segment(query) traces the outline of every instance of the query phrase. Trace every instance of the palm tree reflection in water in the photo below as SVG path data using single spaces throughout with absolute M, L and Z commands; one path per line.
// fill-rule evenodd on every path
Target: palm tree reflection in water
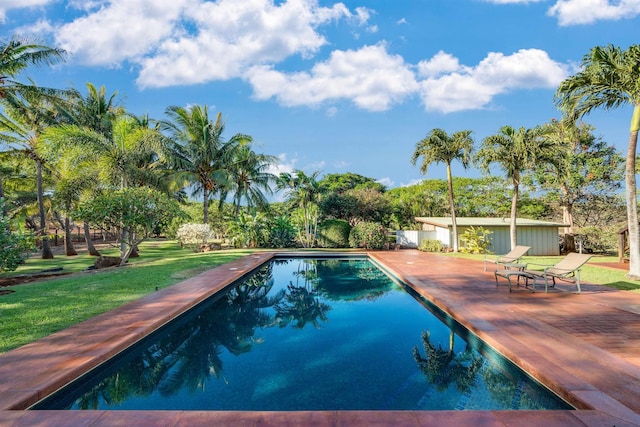
M 431 342 L 429 330 L 422 333 L 422 341 L 423 347 L 426 353 L 426 357 L 422 357 L 417 345 L 413 349 L 413 356 L 420 370 L 426 377 L 430 383 L 434 384 L 437 390 L 442 391 L 447 389 L 453 382 L 459 391 L 466 392 L 472 387 L 476 380 L 476 376 L 483 364 L 483 360 L 479 356 L 475 355 L 473 350 L 467 345 L 464 351 L 456 355 L 454 351 L 454 331 L 450 331 L 449 349 L 443 349 L 439 343 L 437 347 Z
M 79 409 L 99 409 L 101 400 L 110 406 L 117 405 L 131 398 L 148 396 L 157 391 L 163 396 L 172 396 L 183 388 L 192 391 L 203 389 L 206 382 L 211 376 L 218 378 L 222 377 L 223 365 L 220 357 L 224 347 L 232 354 L 237 355 L 250 351 L 253 345 L 261 341 L 253 337 L 257 328 L 269 327 L 275 325 L 275 318 L 266 312 L 266 308 L 275 306 L 284 296 L 284 290 L 272 297 L 268 296 L 273 284 L 270 264 L 238 286 L 232 289 L 193 319 L 168 334 L 133 358 L 129 364 L 115 375 L 108 377 L 99 383 L 75 402 Z

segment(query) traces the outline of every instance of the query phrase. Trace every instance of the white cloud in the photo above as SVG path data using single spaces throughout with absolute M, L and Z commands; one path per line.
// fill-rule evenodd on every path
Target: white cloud
M 197 26 L 199 33 L 165 40 L 159 47 L 155 56 L 146 58 L 140 62 L 142 67 L 138 81 L 142 87 L 149 86 L 159 87 L 180 84 L 189 84 L 217 80 L 224 80 L 237 77 L 248 67 L 253 65 L 279 62 L 292 55 L 299 54 L 304 57 L 309 57 L 328 42 L 314 29 L 319 25 L 350 14 L 341 3 L 329 8 L 319 7 L 312 1 L 290 0 L 277 6 L 270 0 L 223 0 L 215 3 L 209 2 L 190 8 L 187 18 Z
M 0 0 L 0 22 L 4 22 L 6 18 L 6 13 L 13 9 L 31 8 L 45 5 L 55 0 Z
M 475 67 L 459 66 L 458 70 L 450 70 L 455 58 L 441 52 L 437 54 L 430 60 L 422 63 L 421 72 L 427 71 L 432 73 L 439 69 L 433 64 L 444 63 L 443 67 L 451 72 L 447 74 L 439 74 L 434 77 L 428 77 L 420 83 L 420 91 L 426 110 L 448 113 L 458 111 L 483 108 L 491 101 L 494 96 L 514 90 L 525 88 L 554 88 L 567 76 L 567 67 L 550 59 L 546 52 L 535 49 L 524 49 L 506 57 L 503 53 L 491 53 Z
M 366 46 L 357 50 L 333 51 L 329 59 L 324 62 L 316 63 L 310 72 L 301 72 L 288 74 L 277 71 L 271 66 L 254 67 L 247 72 L 246 78 L 253 85 L 255 98 L 263 100 L 274 97 L 281 103 L 288 106 L 305 105 L 318 105 L 327 101 L 350 100 L 360 108 L 371 111 L 383 111 L 389 109 L 392 104 L 400 102 L 416 91 L 418 87 L 412 72 L 401 56 L 388 54 L 384 43 L 373 46 Z
M 387 188 L 393 188 L 394 182 L 391 178 L 387 177 L 386 177 L 376 180 L 376 182 L 381 184 L 385 186 Z
M 459 70 L 461 69 L 458 58 L 455 58 L 453 55 L 440 51 L 429 60 L 421 61 L 418 65 L 418 71 L 420 76 L 427 77 L 436 77 L 440 75 Z
M 559 24 L 563 26 L 581 24 L 588 24 L 600 20 L 615 20 L 632 18 L 640 14 L 640 0 L 617 0 L 613 1 L 605 0 L 559 0 L 549 9 L 548 14 L 558 18 Z
M 124 60 L 135 60 L 140 58 L 152 49 L 162 40 L 172 35 L 176 21 L 179 17 L 184 7 L 188 4 L 188 0 L 175 0 L 168 2 L 158 2 L 154 0 L 114 0 L 106 6 L 101 7 L 95 12 L 82 17 L 60 27 L 55 34 L 56 43 L 85 63 L 91 65 L 99 65 L 118 66 Z

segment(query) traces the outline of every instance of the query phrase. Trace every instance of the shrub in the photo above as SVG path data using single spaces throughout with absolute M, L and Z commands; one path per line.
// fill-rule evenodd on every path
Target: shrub
M 583 246 L 583 250 L 586 252 L 607 253 L 612 253 L 616 254 L 618 250 L 618 228 L 614 226 L 605 226 L 599 227 L 593 226 L 581 227 L 579 231 L 580 235 L 576 234 L 576 250 L 578 250 L 578 245 L 577 238 L 580 236 L 584 237 Z
M 488 249 L 491 243 L 488 237 L 493 232 L 481 226 L 477 227 L 470 226 L 460 237 L 460 239 L 463 244 L 459 252 L 476 254 L 481 253 L 488 253 Z
M 420 243 L 418 249 L 422 251 L 429 252 L 438 252 L 442 251 L 443 247 L 442 242 L 436 239 L 423 239 Z
M 320 224 L 319 223 L 317 234 L 317 243 L 319 247 L 328 248 L 344 248 L 349 247 L 349 238 L 351 227 L 347 221 L 341 220 L 327 220 Z
M 280 248 L 295 247 L 295 229 L 287 217 L 281 216 L 277 216 L 270 228 L 269 235 L 269 243 L 272 248 Z
M 30 236 L 10 231 L 9 224 L 9 218 L 1 214 L 4 204 L 4 200 L 0 197 L 0 273 L 14 270 L 25 261 L 28 256 L 30 251 L 34 249 L 33 240 Z
M 180 242 L 181 246 L 191 247 L 196 252 L 200 252 L 207 243 L 210 238 L 213 238 L 213 234 L 208 224 L 185 223 L 179 227 L 176 233 L 176 239 Z
M 349 237 L 349 245 L 353 248 L 376 249 L 384 249 L 387 239 L 387 231 L 381 224 L 372 222 L 362 222 L 357 224 L 351 229 Z

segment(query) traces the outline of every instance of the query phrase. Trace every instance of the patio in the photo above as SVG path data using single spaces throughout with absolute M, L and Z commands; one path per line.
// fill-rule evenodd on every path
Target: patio
M 571 293 L 517 292 L 509 293 L 506 285 L 496 288 L 493 273 L 483 271 L 482 262 L 435 255 L 413 250 L 370 252 L 371 257 L 446 311 L 496 349 L 514 361 L 578 409 L 574 411 L 433 411 L 223 412 L 155 411 L 23 411 L 29 406 L 75 377 L 97 365 L 180 313 L 206 298 L 271 257 L 273 253 L 259 253 L 220 267 L 53 335 L 0 356 L 0 425 L 21 426 L 91 425 L 96 426 L 129 425 L 178 426 L 219 425 L 312 425 L 325 426 L 384 425 L 405 426 L 444 425 L 504 426 L 510 425 L 581 426 L 640 426 L 640 294 L 585 284 L 581 296 Z

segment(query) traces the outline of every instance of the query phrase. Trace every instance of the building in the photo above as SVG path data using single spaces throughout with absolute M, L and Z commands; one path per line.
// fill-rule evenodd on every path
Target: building
M 521 218 L 517 218 L 516 222 L 517 232 L 517 245 L 531 246 L 528 255 L 543 256 L 552 256 L 560 254 L 559 241 L 559 228 L 567 227 L 566 224 Z M 451 248 L 453 234 L 451 217 L 416 217 L 416 221 L 422 225 L 422 230 L 406 230 L 398 231 L 396 235 L 396 242 L 403 247 L 418 247 L 423 239 L 433 239 L 441 241 L 445 247 Z M 458 238 L 470 227 L 482 227 L 492 232 L 489 238 L 491 242 L 490 251 L 496 254 L 503 254 L 509 252 L 511 248 L 510 239 L 510 218 L 485 218 L 461 217 L 457 218 Z M 459 240 L 459 247 L 463 246 Z

